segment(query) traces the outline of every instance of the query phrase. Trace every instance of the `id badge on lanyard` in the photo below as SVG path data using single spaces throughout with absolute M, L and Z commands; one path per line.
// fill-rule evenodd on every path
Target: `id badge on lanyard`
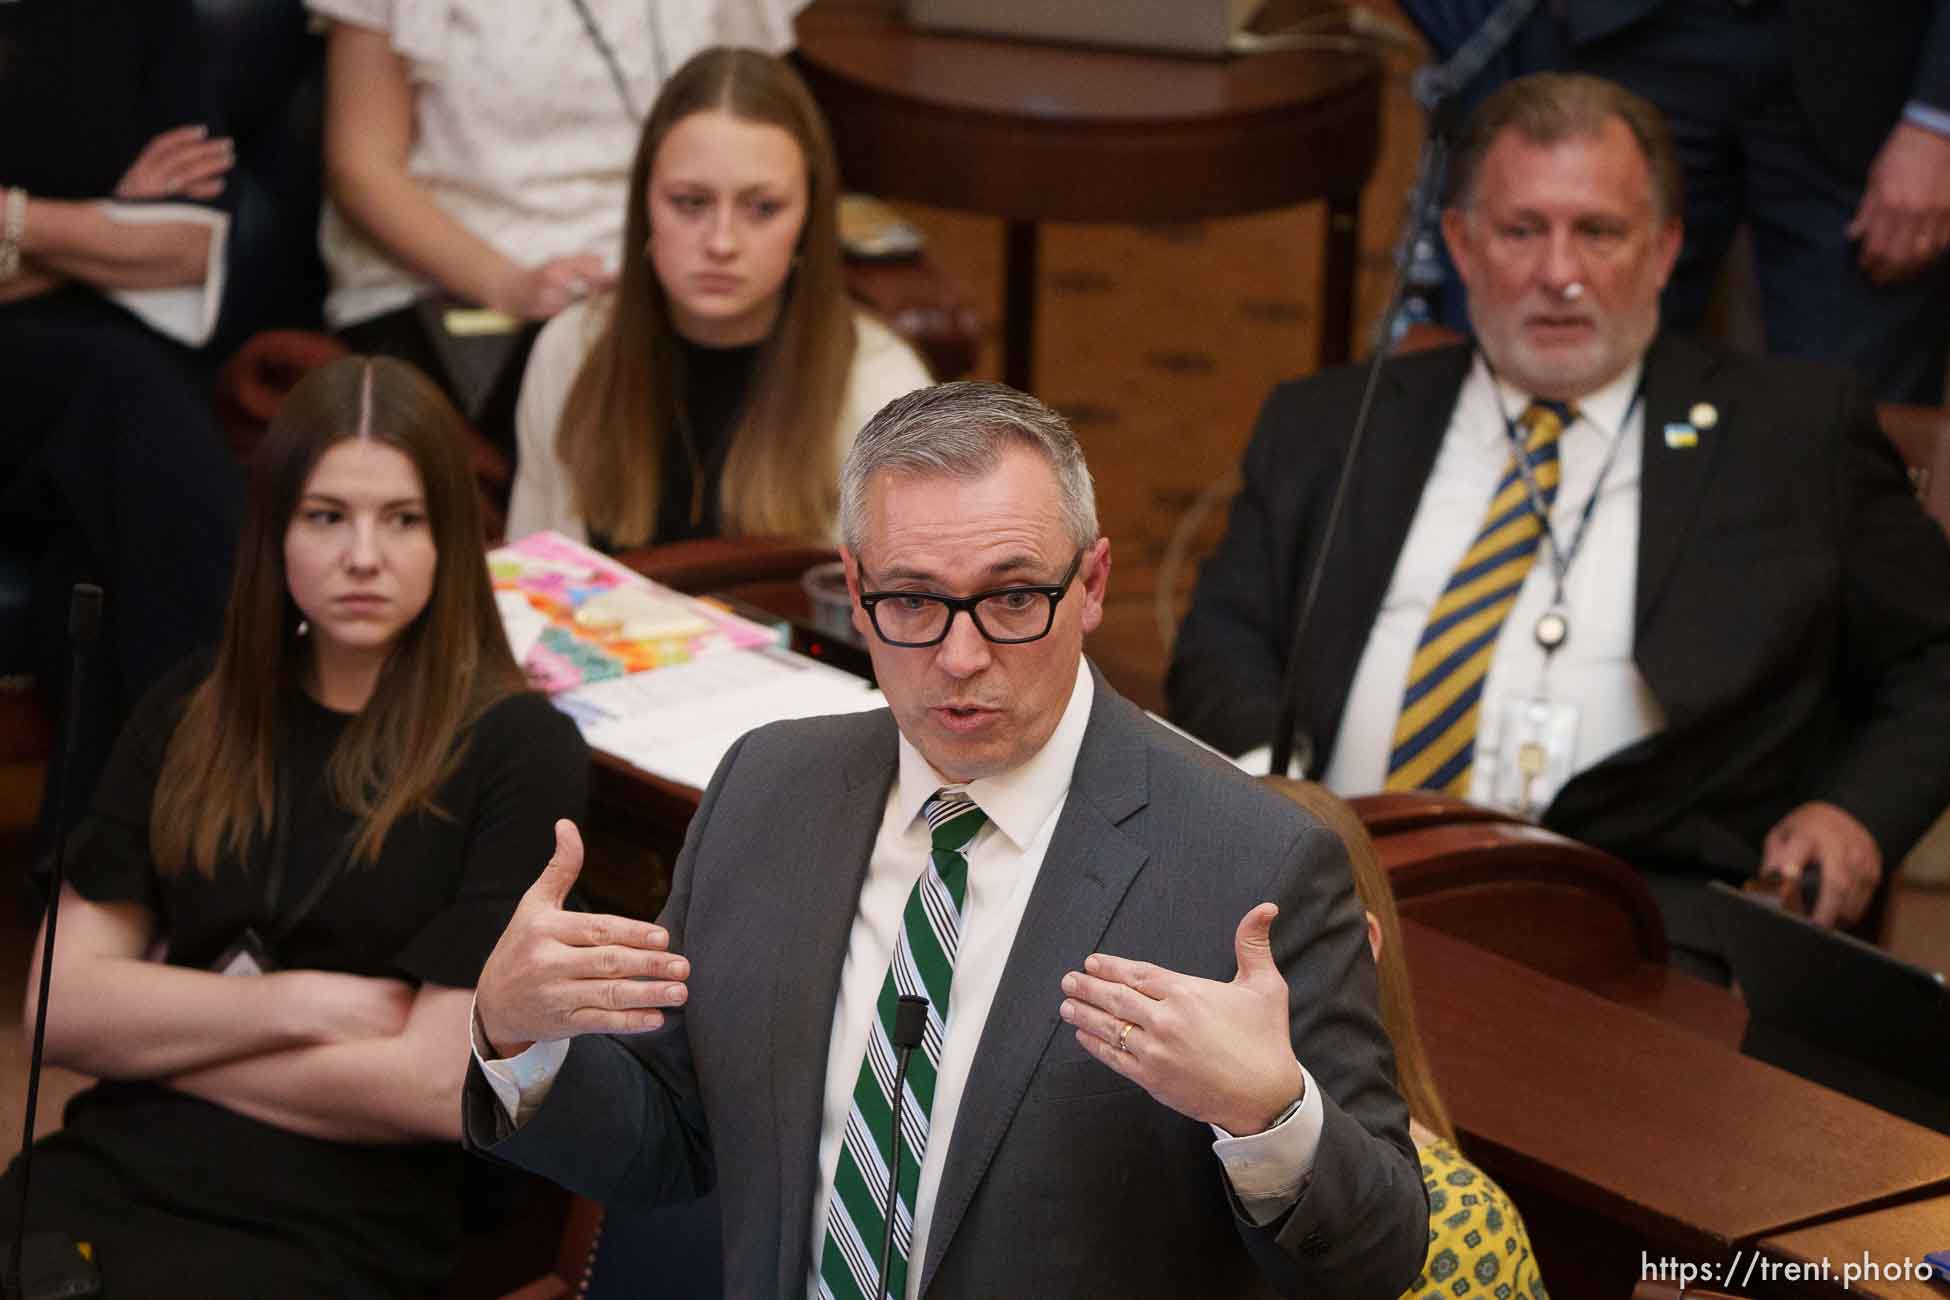
M 1500 725 L 1488 802 L 1535 821 L 1574 772 L 1579 711 L 1575 703 L 1552 699 L 1541 690 L 1535 695 L 1506 698 L 1500 710 Z
M 1521 438 L 1506 415 L 1506 429 L 1510 432 L 1529 501 L 1543 529 L 1543 542 L 1552 571 L 1554 596 L 1548 609 L 1536 620 L 1531 633 L 1544 659 L 1533 691 L 1503 697 L 1497 709 L 1497 740 L 1488 772 L 1488 789 L 1476 791 L 1476 797 L 1531 820 L 1536 820 L 1574 773 L 1580 709 L 1575 702 L 1553 698 L 1548 683 L 1554 656 L 1571 636 L 1571 617 L 1566 595 L 1566 578 L 1579 551 L 1629 421 L 1643 394 L 1642 379 L 1620 423 L 1568 546 L 1560 546 Z

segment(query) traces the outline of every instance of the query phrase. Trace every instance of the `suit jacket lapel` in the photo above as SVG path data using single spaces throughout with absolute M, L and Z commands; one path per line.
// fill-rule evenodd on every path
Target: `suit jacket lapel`
M 933 1211 L 921 1289 L 925 1294 L 1057 1027 L 1061 977 L 1093 950 L 1148 854 L 1118 826 L 1148 801 L 1148 758 L 1142 739 L 1143 717 L 1097 676 L 1092 711 L 1068 795 L 1023 916 L 969 1073 Z
M 1635 630 L 1635 641 L 1642 646 L 1680 557 L 1688 551 L 1705 489 L 1720 458 L 1720 451 L 1737 415 L 1734 398 L 1711 383 L 1718 364 L 1711 354 L 1684 339 L 1661 335 L 1646 355 Z M 1716 416 L 1710 428 L 1695 428 L 1692 415 L 1701 402 L 1712 406 Z M 1687 430 L 1692 429 L 1697 441 L 1686 446 Z M 1676 436 L 1669 442 L 1666 432 L 1670 425 Z
M 1351 471 L 1349 494 L 1308 635 L 1303 662 L 1315 676 L 1306 695 L 1314 704 L 1301 714 L 1312 729 L 1315 748 L 1311 772 L 1317 776 L 1327 764 L 1358 663 L 1439 452 L 1473 356 L 1472 348 L 1460 346 L 1432 354 L 1399 358 L 1385 366 L 1361 455 Z M 1303 557 L 1297 579 L 1296 616 L 1315 551 Z M 1331 498 L 1331 483 L 1317 505 L 1324 522 Z
M 809 1267 L 812 1199 L 818 1189 L 818 1150 L 831 1026 L 845 956 L 861 890 L 897 766 L 896 730 L 888 715 L 883 736 L 846 756 L 840 793 L 812 814 L 805 829 L 806 856 L 799 870 L 786 876 L 798 925 L 782 937 L 774 992 L 773 1041 L 759 1059 L 800 1063 L 800 1068 L 772 1068 L 780 1214 L 779 1296 L 801 1293 Z

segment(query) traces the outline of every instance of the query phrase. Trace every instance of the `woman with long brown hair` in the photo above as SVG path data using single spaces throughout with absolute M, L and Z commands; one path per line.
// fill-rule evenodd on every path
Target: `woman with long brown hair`
M 1430 1207 L 1430 1247 L 1420 1276 L 1401 1300 L 1471 1300 L 1476 1297 L 1498 1297 L 1502 1300 L 1547 1300 L 1524 1221 L 1503 1190 L 1460 1152 L 1454 1128 L 1438 1089 L 1417 1024 L 1395 900 L 1375 845 L 1353 808 L 1322 785 L 1271 775 L 1266 783 L 1311 813 L 1343 839 L 1348 849 L 1355 888 L 1366 912 L 1370 947 L 1377 966 L 1377 991 L 1383 1023 L 1395 1050 L 1399 1091 L 1407 1105 Z
M 63 1129 L 39 1145 L 32 1187 L 32 1225 L 90 1242 L 109 1295 L 424 1295 L 449 1272 L 459 1232 L 459 1091 L 467 1055 L 470 990 L 493 943 L 550 851 L 553 821 L 582 810 L 588 755 L 572 724 L 526 687 L 496 617 L 456 413 L 424 377 L 403 363 L 353 357 L 314 372 L 285 401 L 256 457 L 225 629 L 214 659 L 193 660 L 151 692 L 121 735 L 94 809 L 72 841 L 46 1028 L 49 1059 L 103 1080 L 72 1103 Z
M 780 60 L 748 49 L 714 48 L 698 54 L 670 77 L 646 122 L 633 163 L 622 267 L 613 291 L 562 312 L 542 332 L 528 366 L 515 418 L 519 453 L 508 523 L 510 537 L 550 527 L 610 549 L 712 535 L 830 536 L 836 519 L 839 463 L 857 431 L 883 403 L 930 381 L 919 359 L 883 325 L 852 305 L 845 294 L 837 226 L 838 170 L 823 119 L 802 81 Z

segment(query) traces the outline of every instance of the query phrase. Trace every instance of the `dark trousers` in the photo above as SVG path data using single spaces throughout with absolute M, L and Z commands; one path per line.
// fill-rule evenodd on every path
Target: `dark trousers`
M 216 433 L 206 386 L 190 355 L 89 291 L 73 289 L 0 308 L 0 387 L 9 403 L 0 441 L 0 546 L 14 564 L 33 574 L 30 606 L 14 612 L 8 641 L 22 648 L 48 700 L 65 705 L 70 658 L 66 641 L 69 592 L 76 581 L 96 582 L 105 593 L 102 631 L 78 715 L 59 718 L 61 737 L 77 746 L 72 781 L 61 795 L 60 827 L 53 825 L 52 800 L 43 807 L 37 860 L 45 860 L 54 833 L 65 833 L 86 811 L 119 728 L 134 704 L 163 674 L 220 636 L 243 504 L 242 475 Z
M 1936 405 L 1943 401 L 1950 329 L 1950 257 L 1941 256 L 1921 273 L 1894 285 L 1876 286 L 1859 269 L 1856 246 L 1844 233 L 1863 195 L 1861 180 L 1839 173 L 1818 151 L 1793 84 L 1788 7 L 1673 0 L 1645 19 L 1572 55 L 1576 69 L 1615 80 L 1655 103 L 1668 117 L 1685 178 L 1685 243 L 1662 305 L 1664 323 L 1683 332 L 1697 331 L 1722 260 L 1741 221 L 1751 228 L 1768 348 L 1775 353 L 1819 359 L 1854 369 L 1878 399 Z

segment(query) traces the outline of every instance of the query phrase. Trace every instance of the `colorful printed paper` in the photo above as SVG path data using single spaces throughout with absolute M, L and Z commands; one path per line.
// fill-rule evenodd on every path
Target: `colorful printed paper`
M 716 651 L 778 644 L 776 631 L 652 582 L 621 564 L 556 532 L 541 532 L 492 551 L 487 559 L 495 591 L 517 593 L 547 621 L 524 660 L 524 668 L 539 688 L 553 694 L 632 673 L 685 662 Z

